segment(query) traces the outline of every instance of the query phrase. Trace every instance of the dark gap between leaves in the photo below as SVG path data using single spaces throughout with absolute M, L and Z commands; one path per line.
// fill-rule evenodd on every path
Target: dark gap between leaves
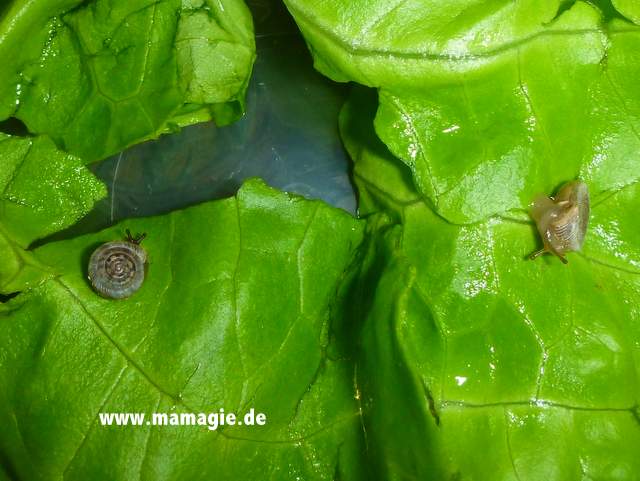
M 9 458 L 0 450 L 0 474 L 4 474 L 9 480 L 14 481 L 19 481 L 20 479 L 14 466 Z
M 561 2 L 556 13 L 554 17 L 548 24 L 550 24 L 554 22 L 560 17 L 567 11 L 569 10 L 576 4 L 577 0 L 563 0 L 565 1 Z
M 27 127 L 20 119 L 14 117 L 10 117 L 0 122 L 0 132 L 13 136 L 26 137 L 30 135 L 30 133 Z
M 607 23 L 614 19 L 620 19 L 629 22 L 634 23 L 631 20 L 621 14 L 616 8 L 611 0 L 587 0 L 587 2 L 596 7 L 602 12 L 603 16 L 603 23 Z
M 603 16 L 603 25 L 614 19 L 619 19 L 630 23 L 630 20 L 620 13 L 613 4 L 611 0 L 586 0 L 587 3 L 595 7 L 601 11 Z M 546 26 L 552 24 L 556 21 L 566 12 L 574 7 L 578 0 L 565 0 L 561 2 L 555 15 L 549 22 L 545 23 Z
M 4 294 L 0 294 L 0 303 L 5 303 L 14 298 L 20 294 L 20 292 L 12 292 L 14 293 Z

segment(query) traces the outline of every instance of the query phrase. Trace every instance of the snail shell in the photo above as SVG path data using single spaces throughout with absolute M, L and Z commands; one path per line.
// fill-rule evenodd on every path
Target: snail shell
M 562 186 L 555 197 L 540 196 L 534 202 L 531 212 L 543 241 L 544 247 L 530 256 L 533 259 L 546 252 L 556 255 L 566 264 L 568 262 L 564 256 L 569 251 L 579 251 L 582 247 L 587 228 L 590 213 L 588 186 L 582 181 L 572 181 Z
M 103 244 L 94 251 L 89 261 L 88 276 L 93 288 L 103 297 L 116 299 L 127 298 L 139 289 L 144 280 L 147 255 L 144 249 L 139 245 L 145 235 L 134 237 L 127 230 L 127 240 L 110 242 Z

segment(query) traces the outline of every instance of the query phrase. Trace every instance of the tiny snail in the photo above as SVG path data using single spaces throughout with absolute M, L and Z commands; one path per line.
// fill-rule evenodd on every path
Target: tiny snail
M 127 237 L 126 241 L 119 241 L 107 242 L 96 249 L 89 260 L 88 277 L 95 291 L 103 297 L 117 299 L 127 298 L 139 289 L 144 279 L 147 254 L 140 244 L 147 234 L 132 236 L 128 228 L 126 231 Z
M 583 244 L 589 218 L 589 195 L 587 185 L 580 181 L 571 181 L 562 186 L 555 197 L 540 196 L 534 201 L 531 211 L 531 215 L 543 240 L 544 248 L 530 255 L 531 260 L 543 254 L 549 252 L 557 256 L 563 263 L 567 264 L 568 260 L 564 256 L 567 252 L 580 250 Z

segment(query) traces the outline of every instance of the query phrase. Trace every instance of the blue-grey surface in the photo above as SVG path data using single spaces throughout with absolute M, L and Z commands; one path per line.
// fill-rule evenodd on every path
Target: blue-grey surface
M 349 176 L 349 161 L 340 141 L 337 125 L 339 111 L 346 96 L 346 86 L 333 83 L 314 71 L 308 51 L 295 25 L 279 1 L 257 0 L 249 3 L 254 15 L 258 55 L 247 97 L 247 115 L 230 126 L 219 128 L 212 123 L 190 126 L 177 133 L 135 146 L 94 166 L 94 171 L 109 187 L 110 197 L 99 204 L 91 215 L 83 223 L 86 230 L 102 227 L 127 217 L 158 214 L 204 201 L 233 195 L 245 178 L 256 176 L 263 178 L 269 185 L 312 198 L 318 198 L 353 213 L 357 207 Z

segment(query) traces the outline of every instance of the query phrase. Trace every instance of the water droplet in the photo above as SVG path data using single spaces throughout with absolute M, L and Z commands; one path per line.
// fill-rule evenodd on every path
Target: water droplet
M 467 377 L 463 376 L 455 376 L 455 379 L 458 386 L 462 386 L 467 380 Z
M 448 134 L 449 133 L 454 133 L 460 129 L 460 126 L 455 124 L 453 124 L 453 125 L 443 130 L 442 129 L 442 133 Z
M 22 85 L 21 83 L 17 83 L 16 86 L 16 97 L 15 104 L 17 108 L 20 104 L 22 92 Z

